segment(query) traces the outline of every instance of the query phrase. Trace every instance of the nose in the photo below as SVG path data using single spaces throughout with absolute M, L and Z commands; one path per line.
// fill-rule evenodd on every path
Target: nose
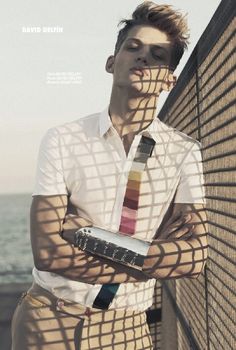
M 147 61 L 145 57 L 140 57 L 140 56 L 136 58 L 137 63 L 141 63 L 145 65 L 147 65 Z

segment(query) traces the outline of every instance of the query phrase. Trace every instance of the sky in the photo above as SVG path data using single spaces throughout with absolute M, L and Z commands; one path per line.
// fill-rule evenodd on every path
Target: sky
M 109 103 L 112 80 L 112 76 L 105 72 L 105 63 L 107 58 L 113 51 L 118 31 L 117 23 L 123 18 L 130 17 L 133 11 L 142 1 L 130 0 L 91 0 L 87 3 L 83 0 L 20 0 L 10 0 L 2 6 L 0 14 L 1 27 L 0 32 L 1 47 L 0 66 L 0 157 L 1 161 L 0 182 L 0 194 L 15 193 L 31 193 L 33 189 L 38 149 L 41 140 L 48 128 L 68 122 L 89 114 L 103 110 Z M 190 45 L 175 73 L 179 75 L 201 35 L 206 27 L 219 4 L 221 0 L 168 0 L 159 0 L 159 4 L 167 3 L 187 14 L 190 31 Z M 168 94 L 164 94 L 160 99 L 159 110 Z

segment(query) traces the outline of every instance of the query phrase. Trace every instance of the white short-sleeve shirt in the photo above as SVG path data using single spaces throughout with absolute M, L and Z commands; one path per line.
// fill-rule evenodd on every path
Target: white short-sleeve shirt
M 127 157 L 122 142 L 113 126 L 112 126 L 107 107 L 103 112 L 90 115 L 77 120 L 49 130 L 43 139 L 40 147 L 35 186 L 33 195 L 49 195 L 66 194 L 79 215 L 92 221 L 93 225 L 114 231 L 118 231 L 129 172 L 142 133 L 135 136 Z M 134 236 L 147 241 L 151 241 L 165 214 L 171 202 L 180 203 L 205 203 L 200 143 L 175 129 L 166 125 L 156 118 L 145 131 L 157 142 L 152 155 L 148 160 L 146 168 L 142 176 L 135 234 Z M 102 286 L 73 281 L 53 273 L 38 270 L 34 268 L 33 273 L 34 279 L 38 284 L 54 293 L 59 298 L 63 298 L 91 306 Z M 110 308 L 123 308 L 144 310 L 151 306 L 155 280 L 151 279 L 146 282 L 121 284 L 112 303 Z

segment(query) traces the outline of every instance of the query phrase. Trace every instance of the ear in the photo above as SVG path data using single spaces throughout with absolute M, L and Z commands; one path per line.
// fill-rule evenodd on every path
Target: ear
M 168 75 L 167 76 L 163 82 L 162 85 L 162 90 L 166 91 L 168 92 L 172 90 L 172 88 L 176 85 L 177 77 L 172 73 L 174 72 L 169 71 Z
M 106 62 L 105 68 L 108 73 L 112 73 L 113 75 L 114 71 L 114 64 L 115 58 L 112 54 L 111 56 L 109 56 Z

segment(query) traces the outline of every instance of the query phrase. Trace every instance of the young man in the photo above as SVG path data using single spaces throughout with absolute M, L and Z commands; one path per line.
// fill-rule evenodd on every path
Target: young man
M 31 210 L 31 235 L 35 267 L 33 271 L 34 283 L 30 290 L 21 299 L 14 316 L 12 329 L 14 350 L 38 349 L 42 350 L 65 349 L 137 349 L 152 349 L 152 344 L 144 312 L 151 304 L 156 279 L 162 279 L 186 277 L 195 278 L 201 273 L 206 259 L 207 249 L 201 157 L 198 142 L 159 121 L 156 117 L 156 106 L 161 90 L 171 90 L 175 83 L 173 72 L 183 53 L 187 41 L 186 24 L 183 16 L 166 5 L 157 5 L 151 2 L 144 2 L 133 12 L 132 19 L 122 22 L 126 25 L 119 32 L 114 55 L 107 58 L 106 71 L 114 76 L 109 107 L 104 111 L 49 130 L 42 142 L 39 155 L 37 178 Z M 78 228 L 87 226 L 101 228 L 109 232 L 120 232 L 126 240 L 127 235 L 132 236 L 133 248 L 135 252 L 137 239 L 151 243 L 140 269 L 106 258 L 105 249 L 103 258 L 87 249 L 86 244 L 80 249 L 76 234 Z

